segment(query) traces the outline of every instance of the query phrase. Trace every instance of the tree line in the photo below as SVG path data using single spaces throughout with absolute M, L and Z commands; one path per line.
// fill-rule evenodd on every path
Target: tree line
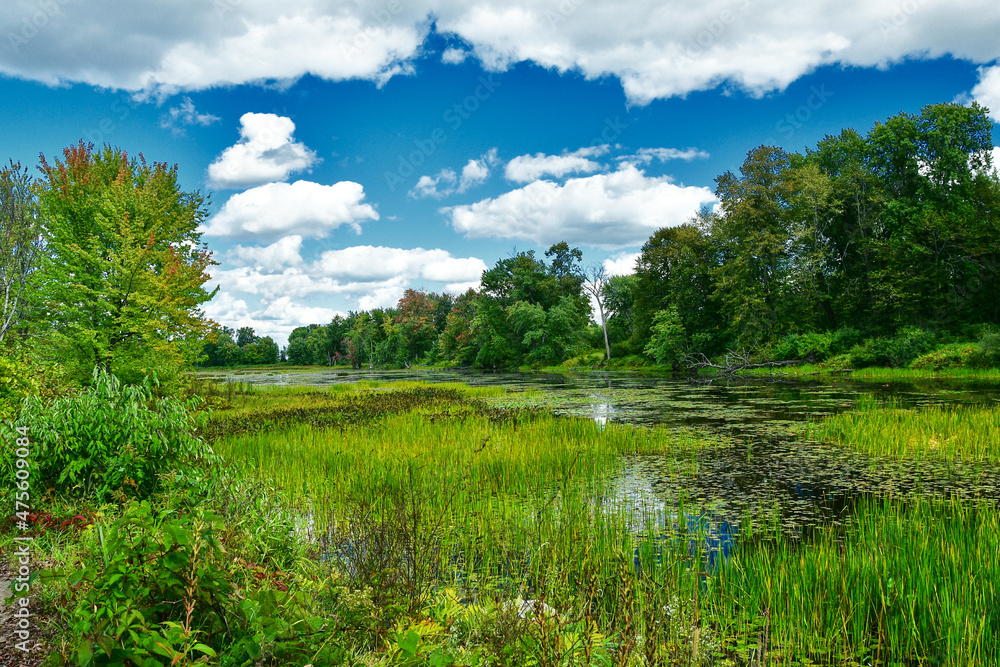
M 717 205 L 695 212 L 686 224 L 658 229 L 644 244 L 631 276 L 608 276 L 598 267 L 584 268 L 580 250 L 560 241 L 539 255 L 532 250 L 513 253 L 482 273 L 480 288 L 457 296 L 408 289 L 395 307 L 354 312 L 292 331 L 286 349 L 246 327 L 234 331 L 206 319 L 201 308 L 214 294 L 203 287 L 215 262 L 197 231 L 208 215 L 201 195 L 179 189 L 176 166 L 148 162 L 112 147 L 72 146 L 53 162 L 41 158 L 38 178 L 14 162 L 0 171 L 0 339 L 7 360 L 18 356 L 57 364 L 68 379 L 85 383 L 98 366 L 134 382 L 153 375 L 168 380 L 190 365 L 315 364 L 363 367 L 449 364 L 490 368 L 555 365 L 571 359 L 674 365 L 699 354 L 709 359 L 733 350 L 761 358 L 818 360 L 848 353 L 850 363 L 902 365 L 943 345 L 980 341 L 1000 349 L 998 263 L 1000 248 L 1000 181 L 992 163 L 992 125 L 983 106 L 940 104 L 890 118 L 863 135 L 849 128 L 797 154 L 766 145 L 751 149 L 738 172 L 727 172 L 716 178 Z
M 1000 182 L 991 160 L 992 126 L 984 107 L 941 104 L 926 107 L 918 114 L 900 113 L 863 135 L 849 128 L 798 154 L 767 145 L 751 149 L 738 173 L 726 172 L 716 179 L 717 206 L 699 211 L 684 225 L 659 229 L 644 244 L 632 275 L 608 277 L 599 269 L 583 270 L 580 250 L 558 242 L 539 258 L 530 250 L 502 259 L 482 275 L 481 288 L 458 297 L 408 290 L 395 308 L 358 312 L 292 331 L 286 355 L 289 363 L 367 366 L 441 362 L 488 367 L 553 364 L 602 349 L 606 358 L 675 365 L 692 352 L 713 357 L 732 349 L 773 358 L 814 358 L 854 350 L 855 361 L 901 365 L 942 343 L 996 335 L 1000 289 L 997 274 L 1000 245 Z M 596 306 L 596 325 L 592 320 L 590 298 Z M 897 346 L 899 354 L 879 353 Z

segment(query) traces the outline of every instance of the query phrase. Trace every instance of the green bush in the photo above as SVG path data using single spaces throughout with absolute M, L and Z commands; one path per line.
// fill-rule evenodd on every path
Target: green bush
M 145 502 L 128 504 L 122 516 L 110 524 L 91 529 L 98 532 L 100 549 L 93 562 L 78 570 L 45 572 L 42 580 L 48 585 L 66 585 L 69 644 L 52 658 L 56 665 L 191 665 L 210 661 L 222 665 L 267 664 L 341 664 L 340 650 L 326 641 L 333 627 L 314 613 L 314 597 L 309 591 L 295 589 L 295 582 L 281 572 L 253 572 L 226 553 L 219 540 L 220 518 L 197 507 L 155 509 Z
M 915 326 L 908 326 L 900 329 L 893 338 L 872 338 L 851 347 L 848 352 L 853 368 L 862 368 L 873 366 L 907 367 L 917 358 L 934 350 L 938 344 L 938 338 L 935 333 Z
M 968 361 L 969 366 L 977 368 L 989 368 L 1000 367 L 1000 333 L 992 332 L 984 335 L 974 350 L 969 354 Z
M 846 352 L 861 341 L 861 333 L 855 329 L 849 328 L 844 328 L 831 332 L 811 332 L 799 334 L 789 334 L 778 341 L 771 350 L 771 358 L 778 361 L 801 360 L 812 363 L 823 362 L 829 358 Z
M 678 367 L 684 354 L 686 335 L 685 329 L 675 306 L 671 306 L 670 308 L 658 311 L 654 317 L 651 339 L 644 349 L 644 353 L 660 364 Z
M 835 370 L 839 370 L 849 368 L 853 368 L 854 360 L 851 354 L 846 353 L 833 356 L 830 357 L 819 365 L 820 368 Z
M 886 353 L 887 343 L 887 339 L 883 338 L 871 338 L 850 348 L 847 354 L 850 359 L 850 365 L 854 368 L 863 368 L 873 366 L 884 366 L 889 365 L 889 358 Z
M 159 474 L 177 470 L 185 471 L 213 456 L 210 447 L 195 435 L 195 429 L 204 423 L 204 416 L 193 413 L 200 399 L 182 401 L 172 398 L 153 399 L 149 386 L 126 386 L 107 373 L 95 373 L 93 386 L 71 396 L 58 398 L 48 403 L 33 395 L 25 400 L 18 420 L 5 424 L 8 430 L 16 427 L 27 428 L 31 451 L 32 483 L 37 492 L 47 488 L 72 496 L 89 496 L 99 500 L 148 497 L 160 487 Z M 0 464 L 5 480 L 13 480 L 14 453 L 6 447 L 0 455 Z
M 174 349 L 168 345 L 132 345 L 115 357 L 111 366 L 111 373 L 125 384 L 142 385 L 150 381 L 152 382 L 151 390 L 158 396 L 172 395 L 181 388 L 182 381 L 181 372 L 182 360 Z
M 916 358 L 933 350 L 937 345 L 938 341 L 935 333 L 915 326 L 905 326 L 900 329 L 895 336 L 887 341 L 885 353 L 891 366 L 900 368 L 909 366 Z
M 972 343 L 952 343 L 940 347 L 933 351 L 922 355 L 913 360 L 909 367 L 913 369 L 934 370 L 942 370 L 948 368 L 958 368 L 968 366 L 970 357 L 977 349 L 977 345 Z
M 4 355 L 0 357 L 0 419 L 11 419 L 15 417 L 24 398 L 36 392 L 37 387 L 30 374 L 26 363 L 17 357 Z
M 829 354 L 833 356 L 845 354 L 853 347 L 862 342 L 862 334 L 859 330 L 849 327 L 845 327 L 835 330 L 831 335 L 829 350 Z

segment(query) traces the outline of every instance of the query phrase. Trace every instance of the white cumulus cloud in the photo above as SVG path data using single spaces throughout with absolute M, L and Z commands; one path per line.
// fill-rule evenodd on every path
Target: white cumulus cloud
M 988 108 L 990 112 L 990 118 L 995 122 L 1000 123 L 1000 65 L 987 68 L 981 68 L 979 72 L 979 81 L 972 91 L 972 97 L 982 105 Z
M 302 143 L 293 139 L 295 126 L 291 119 L 271 113 L 245 113 L 240 119 L 240 141 L 227 149 L 208 167 L 209 187 L 227 189 L 241 189 L 278 181 L 285 181 L 292 173 L 312 167 L 318 160 L 316 154 Z
M 309 305 L 295 302 L 288 296 L 282 296 L 270 302 L 262 309 L 255 314 L 255 319 L 281 323 L 285 323 L 285 328 L 314 323 L 328 323 L 338 314 L 343 315 L 345 314 L 330 308 Z
M 371 205 L 363 202 L 365 195 L 362 185 L 346 180 L 329 186 L 307 181 L 297 181 L 293 183 L 271 183 L 233 195 L 200 231 L 210 237 L 273 239 L 289 235 L 298 235 L 308 238 L 324 238 L 334 229 L 344 224 L 360 234 L 362 222 L 379 219 L 379 215 Z
M 709 188 L 676 186 L 668 177 L 648 177 L 633 165 L 626 162 L 618 171 L 570 179 L 562 185 L 548 181 L 536 181 L 493 199 L 486 199 L 470 205 L 443 208 L 454 229 L 470 238 L 498 238 L 527 240 L 543 246 L 562 240 L 571 244 L 610 249 L 639 245 L 657 228 L 682 224 L 698 211 L 701 206 L 716 200 Z
M 419 178 L 417 184 L 408 192 L 408 196 L 415 198 L 442 198 L 455 193 L 463 193 L 472 188 L 485 182 L 488 178 L 492 167 L 498 163 L 498 149 L 494 147 L 477 159 L 470 159 L 463 168 L 459 176 L 454 170 L 447 168 L 443 169 L 434 176 L 424 175 Z
M 608 276 L 616 276 L 629 275 L 635 273 L 635 264 L 641 253 L 622 253 L 608 258 L 603 261 L 602 265 L 605 271 Z
M 316 295 L 346 295 L 358 298 L 382 288 L 399 284 L 405 288 L 415 281 L 439 282 L 451 284 L 476 282 L 487 268 L 483 260 L 473 257 L 453 257 L 447 250 L 416 248 L 408 249 L 378 246 L 354 246 L 336 250 L 327 250 L 311 263 L 302 262 L 299 252 L 302 237 L 292 235 L 267 247 L 239 247 L 226 255 L 228 268 L 213 271 L 212 283 L 227 292 L 257 295 L 271 301 L 280 296 L 305 297 Z
M 441 60 L 457 64 L 467 52 L 493 71 L 526 61 L 559 72 L 573 71 L 588 79 L 617 76 L 631 105 L 724 86 L 759 95 L 781 89 L 820 66 L 874 67 L 915 59 L 950 57 L 986 65 L 1000 57 L 1000 4 L 992 0 L 913 0 L 819 0 L 807 3 L 796 0 L 608 0 L 604 2 L 516 0 L 484 0 L 474 3 L 440 0 L 330 2 L 326 0 L 261 1 L 144 0 L 141 12 L 122 11 L 120 0 L 65 1 L 5 0 L 0 11 L 0 31 L 6 46 L 0 50 L 0 74 L 51 84 L 71 82 L 164 95 L 214 87 L 294 81 L 308 74 L 332 81 L 363 79 L 381 84 L 397 74 L 410 74 L 432 29 L 464 46 L 445 49 Z
M 408 196 L 415 198 L 443 198 L 454 191 L 454 187 L 457 181 L 457 175 L 453 170 L 446 168 L 441 170 L 438 174 L 434 176 L 424 175 L 419 178 L 417 184 L 408 192 Z
M 541 153 L 517 156 L 507 163 L 505 170 L 506 179 L 516 182 L 527 183 L 549 175 L 559 178 L 572 173 L 592 173 L 601 169 L 601 164 L 588 158 L 600 156 L 610 150 L 607 145 L 591 147 L 585 147 L 571 153 L 568 152 L 558 156 Z
M 447 48 L 442 54 L 441 61 L 445 64 L 459 64 L 465 61 L 469 57 L 470 53 L 466 50 L 455 48 Z
M 207 126 L 222 120 L 218 116 L 198 112 L 193 101 L 188 97 L 184 97 L 180 105 L 169 109 L 161 118 L 160 123 L 161 128 L 170 130 L 176 136 L 181 136 L 185 134 L 185 126 Z
M 674 148 L 640 148 L 635 156 L 628 156 L 621 159 L 636 161 L 637 163 L 648 164 L 654 159 L 663 162 L 671 160 L 676 160 L 691 161 L 697 159 L 706 159 L 710 157 L 709 153 L 695 148 L 680 149 Z
M 232 263 L 244 266 L 251 266 L 266 271 L 278 271 L 287 266 L 296 266 L 302 263 L 301 251 L 302 245 L 302 235 L 290 235 L 279 240 L 271 245 L 262 247 L 258 246 L 245 247 L 239 244 L 228 253 L 228 259 Z
M 379 246 L 354 246 L 343 249 L 323 252 L 317 263 L 318 272 L 326 276 L 342 277 L 354 280 L 383 280 L 393 278 L 417 279 L 421 278 L 429 281 L 450 282 L 477 280 L 487 267 L 480 258 L 453 258 L 448 251 L 440 249 L 426 250 L 422 248 L 405 249 Z

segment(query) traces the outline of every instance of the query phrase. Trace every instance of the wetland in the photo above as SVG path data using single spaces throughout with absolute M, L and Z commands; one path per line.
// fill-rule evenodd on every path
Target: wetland
M 436 599 L 447 595 L 466 611 L 487 603 L 543 605 L 561 618 L 553 628 L 568 664 L 589 664 L 598 644 L 611 656 L 645 655 L 645 664 L 957 664 L 997 657 L 1000 622 L 996 601 L 998 535 L 997 384 L 976 381 L 870 382 L 789 380 L 781 377 L 746 380 L 685 380 L 625 373 L 538 374 L 425 371 L 372 372 L 316 371 L 201 374 L 199 380 L 228 383 L 229 398 L 219 398 L 213 446 L 230 464 L 276 484 L 300 518 L 298 528 L 345 577 Z

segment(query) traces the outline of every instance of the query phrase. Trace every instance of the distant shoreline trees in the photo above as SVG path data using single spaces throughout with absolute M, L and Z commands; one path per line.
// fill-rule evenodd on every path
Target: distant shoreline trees
M 799 154 L 764 145 L 750 150 L 738 173 L 726 172 L 715 179 L 719 207 L 700 211 L 686 224 L 658 229 L 643 246 L 633 275 L 587 280 L 579 264 L 583 253 L 561 241 L 539 258 L 531 251 L 516 253 L 483 273 L 480 289 L 456 297 L 408 290 L 395 308 L 350 314 L 331 323 L 295 329 L 289 341 L 289 363 L 348 363 L 357 367 L 444 363 L 488 368 L 555 365 L 575 356 L 604 350 L 600 357 L 675 365 L 687 354 L 721 355 L 736 348 L 761 356 L 818 360 L 854 352 L 844 363 L 903 365 L 941 345 L 1000 337 L 1000 181 L 991 162 L 991 123 L 984 107 L 942 104 L 925 107 L 919 114 L 900 114 L 876 125 L 865 137 L 850 128 Z M 598 289 L 605 321 L 593 324 L 588 299 Z
M 502 368 L 556 365 L 577 357 L 586 363 L 661 364 L 678 367 L 685 358 L 718 358 L 737 349 L 744 358 L 821 361 L 834 358 L 845 365 L 906 365 L 928 356 L 934 364 L 1000 362 L 1000 179 L 992 162 L 992 125 L 983 106 L 938 104 L 876 124 L 866 136 L 848 128 L 799 154 L 764 145 L 750 150 L 738 173 L 726 172 L 715 179 L 719 206 L 698 211 L 686 224 L 656 230 L 643 246 L 631 276 L 584 275 L 581 250 L 556 242 L 540 257 L 530 250 L 514 253 L 483 272 L 479 289 L 455 296 L 407 289 L 395 307 L 356 312 L 293 330 L 285 349 L 246 326 L 236 331 L 211 323 L 200 309 L 213 295 L 204 288 L 213 261 L 197 230 L 207 215 L 202 196 L 178 188 L 176 168 L 131 157 L 116 148 L 79 144 L 64 151 L 62 160 L 40 160 L 41 177 L 33 180 L 15 163 L 0 173 L 0 343 L 8 350 L 25 349 L 62 367 L 65 378 L 86 385 L 97 366 L 135 383 L 153 375 L 168 382 L 193 363 L 216 366 L 272 364 L 339 365 L 367 368 L 433 364 Z M 594 297 L 603 313 L 595 324 L 591 310 Z

